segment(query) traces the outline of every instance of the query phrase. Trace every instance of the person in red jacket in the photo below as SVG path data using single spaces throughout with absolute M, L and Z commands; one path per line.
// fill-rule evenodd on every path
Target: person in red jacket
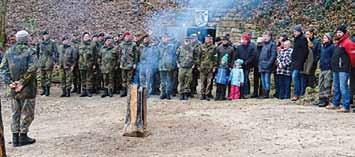
M 355 94 L 355 43 L 351 38 L 350 34 L 347 30 L 347 27 L 344 25 L 340 25 L 336 30 L 336 35 L 335 40 L 338 46 L 344 48 L 350 59 L 352 68 L 351 69 L 350 77 L 350 81 L 351 99 L 350 100 L 352 101 Z

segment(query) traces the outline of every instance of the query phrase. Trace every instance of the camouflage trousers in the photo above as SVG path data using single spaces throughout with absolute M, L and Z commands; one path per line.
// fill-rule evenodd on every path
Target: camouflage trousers
M 121 90 L 122 86 L 121 75 L 121 69 L 117 68 L 116 67 L 113 71 L 113 81 L 114 91 L 116 91 L 116 92 Z
M 74 86 L 76 87 L 80 86 L 81 82 L 80 75 L 80 71 L 78 67 L 79 66 L 75 66 L 72 73 L 73 73 L 72 76 L 73 80 L 72 78 Z
M 92 70 L 80 70 L 81 80 L 81 84 L 83 89 L 92 89 L 93 87 L 93 82 L 92 84 L 93 79 L 93 75 L 94 77 Z
M 207 70 L 205 71 L 201 71 L 200 75 L 201 83 L 202 83 L 201 88 L 201 95 L 206 95 L 210 93 L 211 93 L 213 87 L 213 74 L 212 70 Z M 212 85 L 212 88 L 209 87 L 211 87 Z
M 331 70 L 327 70 L 325 71 L 321 71 L 320 75 L 319 76 L 319 80 L 318 84 L 319 90 L 319 98 L 329 98 L 331 94 L 332 80 L 332 74 Z
M 11 103 L 12 107 L 12 118 L 11 129 L 13 133 L 27 133 L 29 129 L 29 127 L 34 119 L 35 103 L 35 99 L 12 99 Z
M 72 71 L 69 69 L 60 69 L 61 86 L 62 89 L 70 89 L 72 85 L 73 81 L 73 71 Z
M 41 87 L 49 87 L 51 86 L 52 76 L 52 69 L 47 70 L 41 69 L 39 73 L 40 75 L 40 83 Z
M 104 88 L 111 89 L 113 89 L 113 74 L 111 73 L 104 73 L 102 74 L 103 76 Z
M 192 68 L 179 68 L 179 74 L 178 78 L 179 82 L 179 92 L 182 93 L 189 93 L 191 92 L 191 88 L 189 87 L 191 87 L 192 75 Z
M 123 88 L 128 89 L 128 88 L 130 85 L 133 78 L 134 71 L 133 69 L 129 70 L 122 69 L 121 71 L 122 85 Z

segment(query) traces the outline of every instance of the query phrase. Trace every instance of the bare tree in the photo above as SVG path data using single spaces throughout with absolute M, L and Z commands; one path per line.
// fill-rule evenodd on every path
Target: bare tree
M 6 39 L 5 32 L 5 27 L 6 23 L 5 22 L 6 16 L 6 12 L 7 0 L 0 0 L 0 47 L 4 46 L 5 40 Z

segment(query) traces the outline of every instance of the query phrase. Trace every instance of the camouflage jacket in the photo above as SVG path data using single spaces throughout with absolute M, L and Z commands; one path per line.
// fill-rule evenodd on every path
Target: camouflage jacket
M 82 70 L 87 70 L 93 68 L 94 64 L 95 64 L 95 60 L 94 55 L 95 57 L 96 49 L 95 44 L 94 44 L 90 41 L 86 41 L 88 42 L 82 42 L 79 47 L 79 69 Z
M 180 68 L 192 68 L 197 62 L 196 63 L 197 58 L 196 54 L 194 52 L 194 47 L 191 45 L 182 45 L 177 51 L 177 63 Z
M 40 69 L 49 70 L 53 69 L 54 63 L 56 63 L 58 56 L 57 46 L 55 42 L 51 40 L 46 40 L 48 41 L 43 41 L 38 44 L 37 47 L 37 52 L 38 62 L 38 66 Z
M 176 46 L 173 44 L 167 44 L 161 43 L 158 48 L 159 50 L 159 71 L 171 71 L 176 69 L 177 68 L 176 59 L 177 61 L 176 50 Z
M 101 59 L 100 62 L 100 68 L 101 72 L 106 74 L 107 73 L 112 73 L 116 65 L 115 65 L 117 62 L 117 54 L 115 49 L 116 48 L 112 46 L 108 47 L 104 46 L 100 51 L 100 55 L 99 55 Z
M 2 62 L 0 66 L 0 73 L 6 85 L 8 85 L 18 80 L 24 87 L 21 92 L 16 92 L 13 90 L 11 90 L 11 96 L 16 99 L 32 99 L 36 97 L 36 80 L 37 62 L 35 54 L 35 50 L 30 47 L 26 44 L 18 43 L 9 48 L 4 55 Z
M 200 59 L 198 56 L 200 56 L 202 52 L 201 46 L 203 45 L 198 41 L 197 41 L 193 43 L 191 43 L 191 45 L 193 48 L 193 50 L 194 56 L 198 57 L 196 58 L 195 59 L 196 66 L 198 66 L 200 62 L 199 58 Z
M 213 68 L 217 66 L 217 61 L 216 46 L 212 44 L 211 45 L 205 44 L 204 43 L 201 47 L 201 52 L 199 62 L 200 71 L 211 72 Z
M 131 41 L 124 41 L 119 45 L 118 49 L 119 48 L 120 66 L 120 68 L 125 70 L 129 70 L 133 69 L 133 67 L 137 64 L 138 60 L 138 55 L 136 43 L 135 43 Z
M 76 51 L 75 48 L 70 45 L 61 45 L 59 51 L 59 62 L 60 68 L 67 69 L 69 69 L 76 65 L 77 61 L 77 56 L 78 56 Z

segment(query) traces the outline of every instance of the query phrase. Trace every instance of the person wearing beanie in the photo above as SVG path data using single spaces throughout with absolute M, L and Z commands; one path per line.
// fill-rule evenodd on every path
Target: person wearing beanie
M 16 35 L 17 42 L 8 49 L 4 55 L 2 62 L 0 65 L 0 72 L 2 79 L 7 86 L 11 89 L 11 93 L 12 105 L 11 103 L 12 114 L 11 131 L 13 136 L 12 143 L 14 147 L 16 147 L 35 143 L 37 140 L 28 137 L 29 128 L 31 124 L 34 119 L 34 115 L 36 98 L 37 85 L 36 78 L 37 64 L 36 60 L 33 55 L 35 53 L 28 43 L 29 35 L 27 31 L 18 31 Z
M 268 98 L 270 97 L 271 81 L 271 73 L 273 70 L 274 65 L 277 55 L 277 49 L 276 44 L 273 40 L 272 32 L 266 31 L 263 35 L 264 44 L 259 57 L 259 72 L 261 75 L 261 79 L 263 91 L 263 95 L 259 98 Z
M 73 46 L 71 44 L 71 40 L 70 36 L 67 35 L 62 38 L 62 44 L 59 48 L 59 64 L 58 62 L 59 68 L 61 81 L 62 95 L 59 97 L 70 97 L 71 92 L 71 88 L 73 81 L 73 73 L 74 67 L 77 63 L 77 56 L 78 56 L 77 52 Z
M 353 98 L 355 94 L 355 43 L 351 38 L 350 34 L 347 30 L 347 28 L 345 25 L 341 25 L 336 29 L 336 33 L 334 38 L 336 42 L 336 46 L 344 48 L 350 59 L 351 63 L 351 67 L 350 78 L 350 82 L 351 97 L 352 104 L 353 102 Z
M 137 45 L 133 40 L 133 39 L 132 35 L 128 32 L 127 32 L 123 34 L 124 40 L 122 41 L 118 47 L 119 51 L 120 61 L 121 74 L 122 82 L 122 88 L 123 88 L 120 96 L 122 97 L 126 97 L 127 95 L 128 89 L 133 79 L 134 73 L 134 71 L 138 62 L 139 56 L 137 49 Z
M 39 72 L 40 84 L 42 88 L 42 92 L 41 95 L 48 96 L 50 95 L 50 89 L 52 81 L 52 74 L 54 66 L 57 62 L 58 56 L 57 44 L 52 40 L 51 39 L 48 31 L 44 31 L 43 33 L 42 31 L 42 40 L 37 46 L 37 54 L 39 65 Z
M 246 32 L 242 34 L 241 40 L 241 44 L 236 47 L 236 56 L 234 59 L 234 60 L 239 59 L 243 60 L 244 62 L 242 65 L 243 70 L 245 78 L 244 82 L 244 86 L 241 87 L 241 98 L 247 97 L 250 93 L 250 84 L 249 73 L 253 67 L 256 59 L 257 50 L 255 44 L 251 42 L 251 34 Z
M 309 51 L 308 46 L 308 42 L 304 35 L 302 31 L 302 26 L 300 25 L 296 25 L 293 32 L 294 38 L 293 52 L 291 58 L 291 62 L 292 78 L 294 86 L 294 96 L 291 101 L 298 101 L 300 97 L 304 95 L 305 90 L 304 85 L 304 79 L 301 73 L 302 70 L 308 56 Z
M 253 91 L 253 96 L 252 94 L 251 98 L 258 98 L 262 93 L 262 89 L 259 70 L 258 64 L 259 66 L 259 56 L 263 46 L 263 39 L 262 37 L 258 37 L 256 43 L 256 53 L 255 58 L 253 62 L 253 86 L 254 84 Z
M 231 84 L 229 96 L 229 100 L 233 100 L 240 99 L 241 94 L 240 87 L 242 87 L 244 85 L 245 77 L 244 79 L 244 74 L 243 70 L 242 65 L 244 62 L 243 60 L 239 59 L 237 59 L 234 64 L 234 66 L 231 71 L 230 73 L 229 80 L 230 84 Z
M 320 55 L 320 69 L 321 71 L 319 75 L 318 87 L 319 89 L 319 100 L 314 105 L 321 107 L 325 107 L 329 104 L 329 100 L 331 93 L 332 77 L 331 64 L 331 60 L 335 49 L 335 45 L 333 43 L 332 34 L 330 33 L 325 33 L 323 37 L 322 45 Z

